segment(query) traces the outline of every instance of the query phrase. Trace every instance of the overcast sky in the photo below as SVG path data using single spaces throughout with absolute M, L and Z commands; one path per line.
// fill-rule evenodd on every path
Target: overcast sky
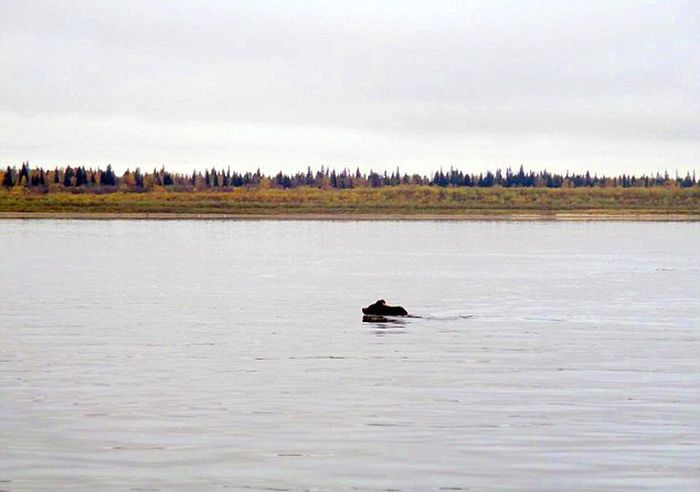
M 118 169 L 159 166 L 180 170 L 208 167 L 294 171 L 326 165 L 423 172 L 454 166 L 471 172 L 523 164 L 534 169 L 650 172 L 700 169 L 700 1 L 690 1 L 356 1 L 69 1 L 0 0 L 0 158 L 4 166 L 27 160 L 39 165 L 116 165 Z

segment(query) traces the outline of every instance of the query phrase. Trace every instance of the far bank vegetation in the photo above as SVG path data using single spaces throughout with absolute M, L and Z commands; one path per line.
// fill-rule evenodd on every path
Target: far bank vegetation
M 439 171 L 430 176 L 400 174 L 398 169 L 392 173 L 366 173 L 324 169 L 289 175 L 281 173 L 268 177 L 259 171 L 242 173 L 212 169 L 189 174 L 171 173 L 163 169 L 145 173 L 138 169 L 117 175 L 110 165 L 103 170 L 69 166 L 47 170 L 24 163 L 18 168 L 8 168 L 0 172 L 0 212 L 21 212 L 263 214 L 289 213 L 298 214 L 325 213 L 447 214 L 535 212 L 654 213 L 700 214 L 700 186 L 694 174 L 671 177 L 667 174 L 651 176 L 622 175 L 611 177 L 583 174 L 559 174 L 546 172 L 527 172 L 521 167 L 516 173 L 510 169 L 470 175 L 453 169 L 447 172 Z

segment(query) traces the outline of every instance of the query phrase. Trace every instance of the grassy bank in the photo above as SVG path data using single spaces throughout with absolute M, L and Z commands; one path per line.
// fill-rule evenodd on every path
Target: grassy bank
M 119 192 L 104 194 L 57 192 L 43 194 L 30 193 L 25 190 L 0 191 L 0 213 L 83 214 L 150 214 L 264 216 L 284 215 L 289 216 L 386 216 L 390 215 L 413 216 L 498 216 L 518 214 L 546 215 L 551 214 L 618 215 L 700 215 L 700 188 L 586 188 L 564 189 L 532 188 L 444 188 L 421 186 L 397 186 L 382 188 L 361 188 L 341 190 L 327 190 L 315 188 L 277 189 L 236 189 L 224 192 L 169 192 L 165 190 L 143 193 Z

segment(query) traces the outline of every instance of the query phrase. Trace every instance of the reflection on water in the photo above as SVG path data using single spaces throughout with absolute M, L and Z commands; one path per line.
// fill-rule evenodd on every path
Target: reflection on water
M 374 323 L 380 325 L 391 324 L 402 325 L 406 324 L 406 320 L 401 317 L 396 317 L 377 315 L 362 315 L 362 321 L 368 323 Z
M 170 490 L 174 489 L 313 490 L 698 490 L 700 486 L 700 340 L 699 225 L 665 223 L 179 222 L 3 221 L 0 239 L 0 490 Z M 379 298 L 405 306 L 416 318 L 364 323 L 360 308 Z

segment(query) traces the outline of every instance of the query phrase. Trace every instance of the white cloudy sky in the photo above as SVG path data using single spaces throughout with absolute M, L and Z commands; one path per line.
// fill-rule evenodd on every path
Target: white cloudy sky
M 696 1 L 439 1 L 127 1 L 63 1 L 0 0 L 0 161 L 4 165 L 27 160 L 43 165 L 114 163 L 118 168 L 161 165 L 180 170 L 208 166 L 290 171 L 326 165 L 425 172 L 450 165 L 472 171 L 523 164 L 536 169 L 649 172 L 700 169 L 700 3 Z

